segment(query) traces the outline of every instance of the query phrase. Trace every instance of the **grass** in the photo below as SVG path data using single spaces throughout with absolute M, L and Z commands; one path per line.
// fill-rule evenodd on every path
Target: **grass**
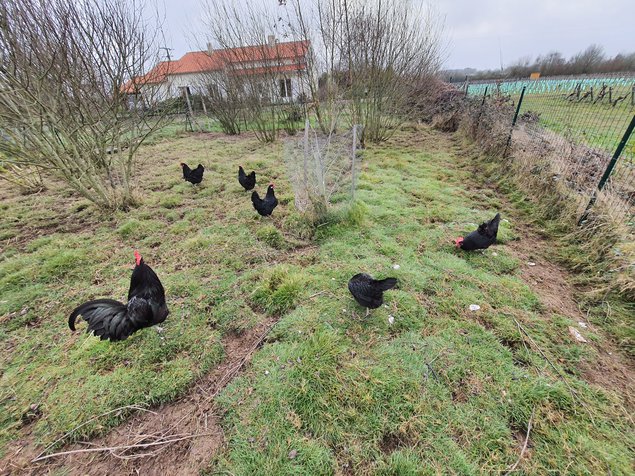
M 26 429 L 22 418 L 34 404 L 43 415 L 26 428 L 38 441 L 45 445 L 91 417 L 130 404 L 154 404 L 171 400 L 186 389 L 190 383 L 224 358 L 221 343 L 223 336 L 257 323 L 259 311 L 250 308 L 249 296 L 259 281 L 257 274 L 248 273 L 274 256 L 275 250 L 255 237 L 261 223 L 254 215 L 248 195 L 226 182 L 225 177 L 235 177 L 238 157 L 248 165 L 264 159 L 270 161 L 274 151 L 247 160 L 255 141 L 213 141 L 174 137 L 144 148 L 144 162 L 137 174 L 144 205 L 130 212 L 104 216 L 84 202 L 68 196 L 62 188 L 37 196 L 3 195 L 3 217 L 0 227 L 4 245 L 0 271 L 0 337 L 3 343 L 2 409 L 0 419 L 0 440 L 3 447 Z M 104 296 L 125 300 L 133 262 L 132 249 L 138 249 L 158 274 L 167 291 L 171 313 L 162 335 L 152 329 L 134 335 L 123 343 L 109 344 L 84 334 L 85 324 L 79 324 L 81 331 L 71 335 L 66 323 L 71 310 L 85 300 Z M 186 156 L 188 161 L 204 163 L 208 168 L 203 187 L 194 187 L 180 179 L 178 163 Z M 83 427 L 73 438 L 83 438 L 102 431 L 124 419 L 126 411 Z M 282 299 L 273 306 L 284 308 L 293 296 Z M 267 180 L 267 167 L 260 167 L 262 180 Z
M 417 132 L 401 133 L 384 145 L 365 150 L 356 203 L 332 210 L 322 226 L 314 228 L 292 210 L 293 193 L 285 180 L 279 145 L 260 145 L 252 137 L 204 139 L 196 135 L 159 141 L 142 149 L 145 158 L 137 176 L 144 204 L 130 213 L 104 217 L 89 206 L 66 216 L 65 209 L 78 209 L 82 203 L 54 189 L 38 197 L 6 195 L 0 231 L 6 244 L 0 266 L 0 337 L 4 343 L 0 427 L 4 447 L 13 439 L 28 434 L 44 445 L 93 416 L 124 405 L 168 401 L 184 391 L 194 379 L 223 359 L 221 340 L 272 315 L 280 319 L 250 365 L 219 397 L 227 446 L 210 461 L 206 474 L 485 474 L 503 471 L 516 461 L 533 411 L 529 450 L 518 466 L 525 473 L 629 474 L 634 442 L 617 392 L 588 384 L 580 368 L 598 359 L 594 345 L 579 346 L 567 336 L 571 318 L 550 313 L 537 294 L 519 276 L 520 263 L 508 245 L 521 238 L 514 218 L 501 224 L 500 245 L 482 254 L 458 253 L 450 241 L 503 207 L 501 197 L 486 187 L 476 195 L 465 186 L 475 180 L 440 134 L 421 128 Z M 120 344 L 105 343 L 81 333 L 70 335 L 65 322 L 73 306 L 93 297 L 125 297 L 134 249 L 138 249 L 164 282 L 171 311 L 162 334 L 148 328 Z M 364 271 L 379 277 L 396 276 L 401 284 L 386 294 L 386 305 L 365 318 L 345 287 L 351 275 Z M 275 178 L 280 203 L 272 220 L 259 219 L 235 178 L 237 164 L 259 171 L 258 187 Z M 205 164 L 205 179 L 199 188 L 181 181 L 179 161 Z M 82 428 L 73 438 L 85 438 L 108 429 L 126 417 L 119 413 Z M 558 369 L 558 375 L 520 332 L 514 320 L 523 326 Z M 22 419 L 34 403 L 42 413 L 32 421 Z M 481 311 L 470 312 L 469 304 L 480 304 Z
M 535 293 L 517 277 L 518 262 L 501 246 L 494 255 L 458 255 L 448 243 L 449 238 L 488 217 L 489 211 L 502 205 L 494 194 L 477 201 L 463 188 L 468 173 L 457 171 L 449 153 L 428 153 L 395 141 L 386 147 L 367 150 L 358 198 L 365 204 L 364 219 L 320 228 L 317 239 L 320 245 L 319 261 L 310 267 L 312 293 L 325 291 L 327 297 L 303 303 L 279 322 L 268 346 L 256 355 L 251 369 L 224 392 L 221 402 L 228 412 L 226 427 L 229 448 L 215 460 L 208 474 L 474 474 L 500 471 L 514 463 L 533 408 L 535 412 L 531 441 L 531 457 L 519 466 L 532 475 L 567 469 L 575 474 L 591 474 L 608 471 L 624 474 L 629 472 L 629 448 L 619 432 L 627 430 L 616 395 L 590 387 L 580 378 L 579 363 L 595 360 L 594 350 L 576 345 L 566 337 L 570 318 L 548 314 Z M 360 269 L 381 276 L 396 275 L 401 281 L 399 289 L 388 293 L 388 304 L 365 319 L 345 290 L 346 278 Z M 513 319 L 520 321 L 547 354 L 560 361 L 559 369 L 576 390 L 576 398 L 550 370 L 543 358 L 523 340 Z M 519 238 L 512 225 L 503 223 L 502 243 Z M 467 310 L 470 303 L 479 303 L 482 308 L 477 315 Z M 388 315 L 396 317 L 393 325 L 388 324 Z
M 531 111 L 540 114 L 540 123 L 547 128 L 572 140 L 583 143 L 591 147 L 605 150 L 611 155 L 617 147 L 635 113 L 635 108 L 628 103 L 612 107 L 606 102 L 595 104 L 587 102 L 568 101 L 560 94 L 527 94 L 523 100 L 520 113 Z M 635 151 L 632 147 L 626 149 L 625 153 L 632 161 L 635 156 Z

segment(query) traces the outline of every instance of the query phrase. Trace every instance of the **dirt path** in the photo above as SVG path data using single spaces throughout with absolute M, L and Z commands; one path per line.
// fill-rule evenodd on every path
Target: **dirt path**
M 10 451 L 13 455 L 1 474 L 30 475 L 52 474 L 60 470 L 67 475 L 177 475 L 182 476 L 197 475 L 224 444 L 224 437 L 220 422 L 220 415 L 215 411 L 214 398 L 236 375 L 249 361 L 275 323 L 276 319 L 268 318 L 239 336 L 232 336 L 225 339 L 223 345 L 227 359 L 213 371 L 195 383 L 187 394 L 174 402 L 148 411 L 138 413 L 106 435 L 87 442 L 67 446 L 57 451 L 71 452 L 89 450 L 94 452 L 73 453 L 31 463 L 38 453 L 32 442 L 21 447 L 17 443 Z M 119 448 L 111 450 L 93 451 L 97 448 Z M 133 445 L 135 448 L 120 448 Z

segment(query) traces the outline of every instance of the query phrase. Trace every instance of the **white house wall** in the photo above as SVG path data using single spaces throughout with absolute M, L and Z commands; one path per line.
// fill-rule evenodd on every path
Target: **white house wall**
M 198 94 L 205 93 L 205 84 L 210 80 L 210 73 L 190 73 L 186 74 L 177 74 L 169 75 L 165 81 L 157 85 L 153 85 L 153 94 L 156 94 L 158 100 L 163 100 L 178 97 L 182 94 L 182 88 L 189 87 L 190 94 Z M 275 79 L 274 91 L 279 95 L 279 81 L 283 79 L 291 79 L 291 87 L 292 97 L 295 101 L 304 93 L 308 96 L 308 89 L 306 86 L 306 74 L 302 73 L 292 73 L 288 75 L 280 75 Z M 278 97 L 277 99 L 281 101 L 289 101 L 292 99 Z

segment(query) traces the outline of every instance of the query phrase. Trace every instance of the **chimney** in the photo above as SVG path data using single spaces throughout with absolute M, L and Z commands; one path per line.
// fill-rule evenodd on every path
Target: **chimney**
M 268 45 L 268 46 L 272 48 L 275 47 L 276 43 L 276 40 L 275 35 L 268 35 L 267 39 Z

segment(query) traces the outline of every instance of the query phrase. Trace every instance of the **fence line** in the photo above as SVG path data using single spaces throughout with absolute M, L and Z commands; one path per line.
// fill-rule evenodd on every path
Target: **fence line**
M 550 187 L 564 190 L 567 198 L 575 203 L 577 215 L 581 223 L 587 218 L 589 210 L 601 202 L 604 208 L 613 218 L 634 228 L 633 220 L 635 205 L 635 140 L 633 132 L 635 125 L 635 74 L 630 76 L 622 74 L 528 80 L 469 83 L 465 85 L 465 95 L 479 100 L 470 102 L 481 109 L 475 113 L 477 127 L 484 110 L 493 105 L 508 116 L 509 131 L 504 156 L 509 151 L 529 174 L 544 174 L 543 180 L 551 180 Z

